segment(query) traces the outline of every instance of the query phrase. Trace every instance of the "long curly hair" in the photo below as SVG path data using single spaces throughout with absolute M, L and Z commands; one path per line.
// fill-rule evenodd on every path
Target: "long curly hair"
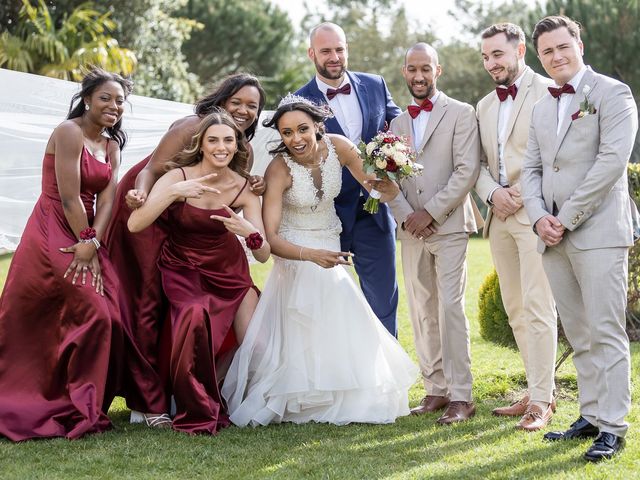
M 116 73 L 109 72 L 99 67 L 94 67 L 85 75 L 81 83 L 81 90 L 72 97 L 68 114 L 66 119 L 80 118 L 86 113 L 84 100 L 92 95 L 96 89 L 106 82 L 111 81 L 118 83 L 122 87 L 126 98 L 131 94 L 133 87 L 133 83 L 129 80 Z M 122 128 L 122 117 L 111 127 L 105 128 L 105 131 L 113 141 L 114 139 L 118 144 L 121 151 L 127 142 L 127 137 L 126 133 Z
M 165 170 L 169 170 L 181 167 L 196 165 L 202 161 L 203 157 L 201 152 L 201 148 L 204 136 L 209 127 L 216 125 L 225 125 L 230 127 L 234 131 L 237 145 L 237 150 L 229 165 L 231 169 L 246 179 L 250 176 L 247 169 L 249 154 L 243 132 L 238 128 L 233 119 L 223 108 L 215 108 L 211 113 L 202 119 L 192 140 L 190 146 L 177 154 L 172 161 L 168 162 Z
M 260 115 L 265 105 L 266 99 L 266 94 L 257 77 L 246 73 L 238 73 L 226 77 L 216 86 L 215 90 L 198 101 L 195 105 L 194 110 L 197 115 L 202 116 L 207 115 L 218 108 L 223 108 L 224 104 L 243 87 L 248 86 L 254 87 L 258 90 L 260 98 L 256 118 L 254 122 L 244 132 L 247 140 L 251 140 L 255 134 Z

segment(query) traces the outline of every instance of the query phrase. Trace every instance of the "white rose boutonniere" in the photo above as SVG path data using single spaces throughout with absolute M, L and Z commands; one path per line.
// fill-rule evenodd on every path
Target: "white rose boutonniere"
M 572 115 L 572 120 L 576 120 L 585 116 L 590 115 L 597 113 L 595 106 L 589 102 L 589 94 L 591 91 L 591 87 L 588 85 L 584 85 L 582 89 L 582 93 L 584 96 L 584 100 L 580 103 L 579 110 Z

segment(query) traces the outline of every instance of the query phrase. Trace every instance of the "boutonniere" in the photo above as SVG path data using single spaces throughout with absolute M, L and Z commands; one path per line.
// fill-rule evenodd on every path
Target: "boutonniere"
M 572 120 L 576 120 L 585 116 L 595 114 L 597 111 L 594 105 L 589 102 L 589 93 L 592 88 L 588 85 L 584 85 L 582 91 L 584 98 L 583 102 L 581 102 L 579 106 L 579 110 L 572 115 Z

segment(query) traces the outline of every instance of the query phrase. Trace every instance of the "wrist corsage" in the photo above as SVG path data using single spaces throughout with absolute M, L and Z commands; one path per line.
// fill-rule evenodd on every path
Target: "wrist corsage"
M 79 243 L 93 243 L 96 248 L 96 250 L 100 248 L 100 241 L 96 237 L 97 234 L 95 229 L 91 227 L 87 227 L 80 232 L 79 237 Z
M 250 250 L 256 250 L 261 248 L 263 244 L 264 241 L 262 235 L 258 232 L 254 232 L 247 237 L 245 241 L 247 246 Z

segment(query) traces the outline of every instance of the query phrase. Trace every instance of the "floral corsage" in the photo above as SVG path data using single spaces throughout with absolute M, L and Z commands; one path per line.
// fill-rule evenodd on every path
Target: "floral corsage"
M 582 91 L 584 95 L 584 101 L 580 103 L 579 110 L 571 116 L 572 120 L 576 120 L 583 117 L 597 113 L 595 106 L 589 102 L 589 93 L 592 88 L 588 85 L 584 85 Z

